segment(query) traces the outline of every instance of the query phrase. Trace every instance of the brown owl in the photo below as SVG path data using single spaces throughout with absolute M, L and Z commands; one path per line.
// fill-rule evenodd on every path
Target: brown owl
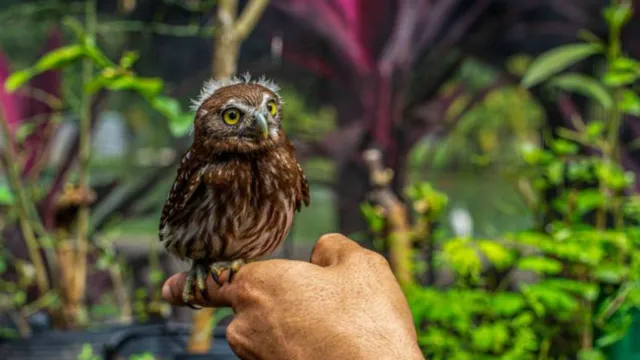
M 198 290 L 206 295 L 206 280 L 210 271 L 217 284 L 222 271 L 229 269 L 229 282 L 242 264 L 274 252 L 285 239 L 291 227 L 295 211 L 299 211 L 303 203 L 308 206 L 310 199 L 308 183 L 295 157 L 295 149 L 282 130 L 282 101 L 278 94 L 278 88 L 273 82 L 262 79 L 254 81 L 246 76 L 225 81 L 211 81 L 206 83 L 198 99 L 193 102 L 195 113 L 193 143 L 182 159 L 176 178 L 162 212 L 159 229 L 159 238 L 167 250 L 181 259 L 192 259 L 192 265 L 183 294 L 183 299 L 187 305 L 194 295 L 194 281 Z

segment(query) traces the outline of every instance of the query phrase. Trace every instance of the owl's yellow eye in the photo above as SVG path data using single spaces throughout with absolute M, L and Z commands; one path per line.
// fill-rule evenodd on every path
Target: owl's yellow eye
M 230 109 L 225 110 L 222 115 L 223 120 L 226 124 L 231 125 L 235 125 L 240 120 L 241 116 L 241 114 L 239 110 L 234 108 L 230 108 Z
M 277 113 L 277 108 L 276 103 L 274 100 L 270 100 L 267 104 L 266 106 L 267 110 L 272 117 L 274 117 Z

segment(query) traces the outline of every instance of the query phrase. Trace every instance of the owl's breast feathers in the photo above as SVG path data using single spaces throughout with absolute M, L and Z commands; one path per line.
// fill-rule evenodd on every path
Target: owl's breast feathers
M 295 148 L 287 141 L 282 145 L 263 153 L 250 155 L 226 154 L 206 157 L 191 150 L 183 157 L 178 173 L 162 212 L 159 229 L 159 237 L 167 249 L 181 258 L 199 258 L 230 259 L 259 256 L 274 251 L 286 236 L 290 228 L 294 209 L 299 211 L 304 203 L 307 207 L 310 202 L 309 186 L 305 176 L 295 157 Z

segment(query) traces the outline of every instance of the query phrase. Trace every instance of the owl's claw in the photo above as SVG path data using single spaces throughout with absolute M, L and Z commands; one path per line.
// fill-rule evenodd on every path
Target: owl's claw
M 211 274 L 214 281 L 215 281 L 218 286 L 222 287 L 223 285 L 219 277 L 219 273 L 221 273 L 221 269 L 219 272 L 217 269 L 214 269 Z
M 235 274 L 239 271 L 240 267 L 245 264 L 245 260 L 240 259 L 229 262 L 218 262 L 213 264 L 211 273 L 214 280 L 218 285 L 222 287 L 224 285 L 220 279 L 221 274 L 225 270 L 229 270 L 229 277 L 227 283 L 231 283 L 233 279 Z
M 185 303 L 187 306 L 194 310 L 201 310 L 202 308 L 203 307 L 199 307 L 199 306 L 188 303 Z
M 194 285 L 199 291 L 206 302 L 209 301 L 208 293 L 206 287 L 206 280 L 208 276 L 208 272 L 209 264 L 195 261 L 193 264 L 188 274 L 183 291 L 182 297 L 184 304 L 195 310 L 200 310 L 201 308 L 190 303 L 195 297 L 194 290 Z

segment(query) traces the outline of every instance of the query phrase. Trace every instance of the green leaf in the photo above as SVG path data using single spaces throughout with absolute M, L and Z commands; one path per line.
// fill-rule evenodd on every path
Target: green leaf
M 186 135 L 193 125 L 193 118 L 191 114 L 182 112 L 181 110 L 180 103 L 175 99 L 164 96 L 158 96 L 151 101 L 151 106 L 157 111 L 164 115 L 169 121 L 169 128 L 173 136 L 178 137 Z
M 138 52 L 132 51 L 128 51 L 123 54 L 123 55 L 120 60 L 119 63 L 122 68 L 128 69 L 130 68 L 136 63 L 140 56 Z
M 80 21 L 74 17 L 70 16 L 65 16 L 63 20 L 63 24 L 67 27 L 73 32 L 76 37 L 78 41 L 83 42 L 86 37 L 86 35 L 84 27 L 81 21 Z
M 605 127 L 602 121 L 597 121 L 593 120 L 595 121 L 591 121 L 587 124 L 585 132 L 589 139 L 594 139 L 601 135 L 604 131 Z
M 3 205 L 9 205 L 14 204 L 15 200 L 15 198 L 8 186 L 4 185 L 0 185 L 0 204 Z
M 19 126 L 16 132 L 15 137 L 17 142 L 20 143 L 24 141 L 36 128 L 36 124 L 33 122 L 27 122 L 29 123 L 24 123 Z
M 551 141 L 550 145 L 552 150 L 559 155 L 572 155 L 577 153 L 579 149 L 578 145 L 566 139 L 559 138 Z
M 600 350 L 594 349 L 584 349 L 579 351 L 578 356 L 578 360 L 607 360 L 607 358 Z
M 606 200 L 606 196 L 602 192 L 597 189 L 588 189 L 578 192 L 576 199 L 576 211 L 581 215 L 585 214 L 590 211 L 604 205 Z
M 578 34 L 578 38 L 587 42 L 595 44 L 599 46 L 603 46 L 603 41 L 599 38 L 593 33 L 587 30 L 581 29 Z
M 122 90 L 131 90 L 139 92 L 144 98 L 151 99 L 157 96 L 162 91 L 163 85 L 162 79 L 158 78 L 145 78 L 126 75 L 124 76 L 117 77 L 111 81 L 106 83 L 105 87 L 111 90 L 121 91 Z
M 554 259 L 542 257 L 534 256 L 526 257 L 520 259 L 517 265 L 517 269 L 528 271 L 533 271 L 539 274 L 557 274 L 562 271 L 563 266 L 561 262 Z
M 32 69 L 27 69 L 14 72 L 6 79 L 5 84 L 5 89 L 9 92 L 13 92 L 27 82 L 34 76 L 36 75 Z
M 551 163 L 547 168 L 546 174 L 551 184 L 558 185 L 562 183 L 564 179 L 564 174 L 565 164 L 561 161 L 556 160 Z
M 59 69 L 78 59 L 84 55 L 84 48 L 77 44 L 73 44 L 55 49 L 42 56 L 33 67 L 14 73 L 6 80 L 5 85 L 7 91 L 12 92 L 27 82 L 33 77 L 49 70 Z
M 478 247 L 482 252 L 489 260 L 493 266 L 500 270 L 505 269 L 510 266 L 513 262 L 513 255 L 511 251 L 503 245 L 495 241 L 489 240 L 478 240 L 477 243 Z
M 632 9 L 630 4 L 614 4 L 606 7 L 603 11 L 603 15 L 608 24 L 613 28 L 619 29 L 631 19 L 632 13 Z
M 605 88 L 595 79 L 589 76 L 576 73 L 570 73 L 566 74 L 560 75 L 551 80 L 551 85 L 560 89 L 576 93 L 595 100 L 606 109 L 610 108 L 613 104 L 613 98 L 606 88 Z
M 629 71 L 633 72 L 640 73 L 640 62 L 634 59 L 625 57 L 619 57 L 612 62 L 611 67 L 614 71 L 619 71 L 624 72 Z
M 522 85 L 528 88 L 532 87 L 567 68 L 577 62 L 602 51 L 602 47 L 598 45 L 589 43 L 581 43 L 562 46 L 545 52 L 533 61 L 522 80 Z
M 606 283 L 610 283 L 614 284 L 619 283 L 627 276 L 629 272 L 629 268 L 621 264 L 611 263 L 606 263 L 598 266 L 595 270 L 595 277 L 599 280 Z
M 607 86 L 614 87 L 618 87 L 627 85 L 635 83 L 640 78 L 640 74 L 635 72 L 627 71 L 616 71 L 608 70 L 603 76 L 603 81 Z
M 574 280 L 558 278 L 553 279 L 548 279 L 543 281 L 538 284 L 542 286 L 551 291 L 566 291 L 580 296 L 587 300 L 591 301 L 595 300 L 600 292 L 599 286 L 597 284 L 582 282 Z
M 55 49 L 42 56 L 36 63 L 33 68 L 39 73 L 54 69 L 59 69 L 80 58 L 85 54 L 84 48 L 78 44 L 74 44 Z
M 640 97 L 635 91 L 628 89 L 623 89 L 620 104 L 620 109 L 624 112 L 628 114 L 636 116 L 640 116 Z
M 98 66 L 103 68 L 110 67 L 116 67 L 116 64 L 111 61 L 104 53 L 101 49 L 99 49 L 95 43 L 88 40 L 88 39 L 84 41 L 83 48 L 84 46 L 85 50 L 86 55 L 95 62 Z

